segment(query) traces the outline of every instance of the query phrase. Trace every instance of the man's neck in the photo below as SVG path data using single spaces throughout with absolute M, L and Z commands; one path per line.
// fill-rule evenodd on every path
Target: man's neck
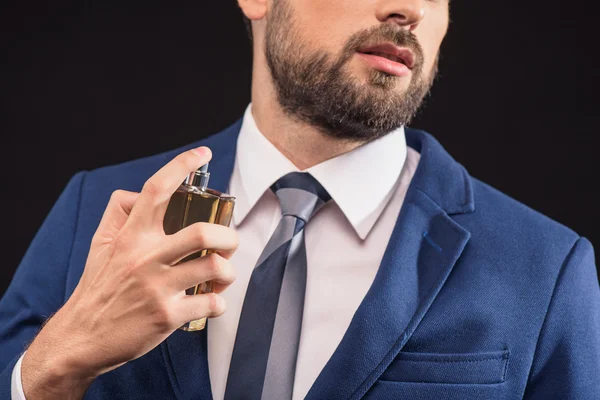
M 334 138 L 326 135 L 314 127 L 302 121 L 292 118 L 284 112 L 276 97 L 276 93 L 269 79 L 261 79 L 255 75 L 252 87 L 252 113 L 258 127 L 262 134 L 283 154 L 302 171 L 322 162 L 353 150 L 363 144 L 362 142 Z

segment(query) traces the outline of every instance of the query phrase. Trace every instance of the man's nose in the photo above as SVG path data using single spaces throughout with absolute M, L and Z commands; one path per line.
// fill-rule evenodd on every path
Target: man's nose
M 377 18 L 382 22 L 389 22 L 394 23 L 409 31 L 416 29 L 416 28 L 425 16 L 425 0 L 380 0 L 377 9 Z

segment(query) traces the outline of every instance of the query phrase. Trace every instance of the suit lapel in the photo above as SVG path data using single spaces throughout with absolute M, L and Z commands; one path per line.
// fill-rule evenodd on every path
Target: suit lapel
M 164 358 L 167 371 L 176 395 L 179 400 L 190 399 L 207 400 L 212 398 L 207 356 L 207 327 L 203 330 L 196 332 L 186 332 L 177 330 L 161 344 L 161 351 Z M 241 125 L 241 120 L 238 121 L 220 133 L 198 142 L 191 144 L 185 148 L 193 148 L 203 145 L 208 146 L 212 151 L 213 155 L 209 170 L 211 174 L 209 187 L 219 191 L 226 192 L 234 165 L 237 140 Z
M 470 181 L 463 168 L 451 158 L 433 138 L 422 132 L 407 130 L 407 143 L 421 153 L 421 159 L 398 218 L 374 282 L 357 311 L 343 339 L 308 393 L 306 399 L 338 399 L 359 398 L 364 395 L 397 355 L 416 329 L 441 289 L 470 238 L 470 234 L 452 219 L 449 215 L 473 211 L 473 202 Z
M 403 347 L 416 329 L 442 287 L 469 239 L 470 234 L 452 219 L 450 215 L 472 212 L 474 205 L 469 176 L 464 169 L 445 152 L 439 143 L 426 133 L 407 129 L 407 143 L 422 155 L 374 282 L 357 311 L 343 339 L 307 395 L 307 399 L 359 398 L 365 394 Z M 167 371 L 178 399 L 212 399 L 207 357 L 207 329 L 199 332 L 176 331 L 160 345 Z M 205 140 L 190 144 L 189 149 L 206 144 L 212 151 L 210 188 L 226 192 L 234 166 L 236 145 L 241 124 L 239 120 L 224 131 Z

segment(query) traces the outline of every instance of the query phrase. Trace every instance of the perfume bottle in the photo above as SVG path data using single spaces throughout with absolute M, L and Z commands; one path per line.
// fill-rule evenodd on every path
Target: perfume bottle
M 214 223 L 229 226 L 231 221 L 233 209 L 235 204 L 235 197 L 212 189 L 207 188 L 210 175 L 207 163 L 194 172 L 190 173 L 179 188 L 175 192 L 171 198 L 166 211 L 163 225 L 166 235 L 173 234 L 190 225 L 199 222 Z M 212 282 L 208 281 L 186 290 L 186 294 L 192 295 L 212 292 Z M 185 331 L 196 331 L 204 329 L 206 322 L 206 317 L 188 323 L 179 328 Z M 178 264 L 198 258 L 214 251 L 209 249 L 204 249 L 188 256 L 179 261 Z

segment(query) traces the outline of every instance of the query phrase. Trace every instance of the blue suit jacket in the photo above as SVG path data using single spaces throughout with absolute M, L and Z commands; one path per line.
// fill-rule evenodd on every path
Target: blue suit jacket
M 308 393 L 308 399 L 388 398 L 427 399 L 600 399 L 600 293 L 591 243 L 574 232 L 515 201 L 468 175 L 465 169 L 450 157 L 435 139 L 422 131 L 406 130 L 408 144 L 422 155 L 373 285 L 359 307 L 346 334 Z M 113 190 L 120 189 L 139 191 L 149 177 L 182 150 L 203 144 L 213 149 L 211 187 L 226 191 L 233 168 L 236 142 L 241 120 L 222 132 L 207 139 L 167 153 L 74 175 L 32 242 L 0 304 L 0 398 L 9 399 L 11 373 L 16 362 L 45 319 L 65 303 L 80 279 L 92 238 Z M 193 333 L 178 331 L 146 355 L 96 379 L 87 393 L 86 399 L 211 399 L 207 359 L 207 330 Z

